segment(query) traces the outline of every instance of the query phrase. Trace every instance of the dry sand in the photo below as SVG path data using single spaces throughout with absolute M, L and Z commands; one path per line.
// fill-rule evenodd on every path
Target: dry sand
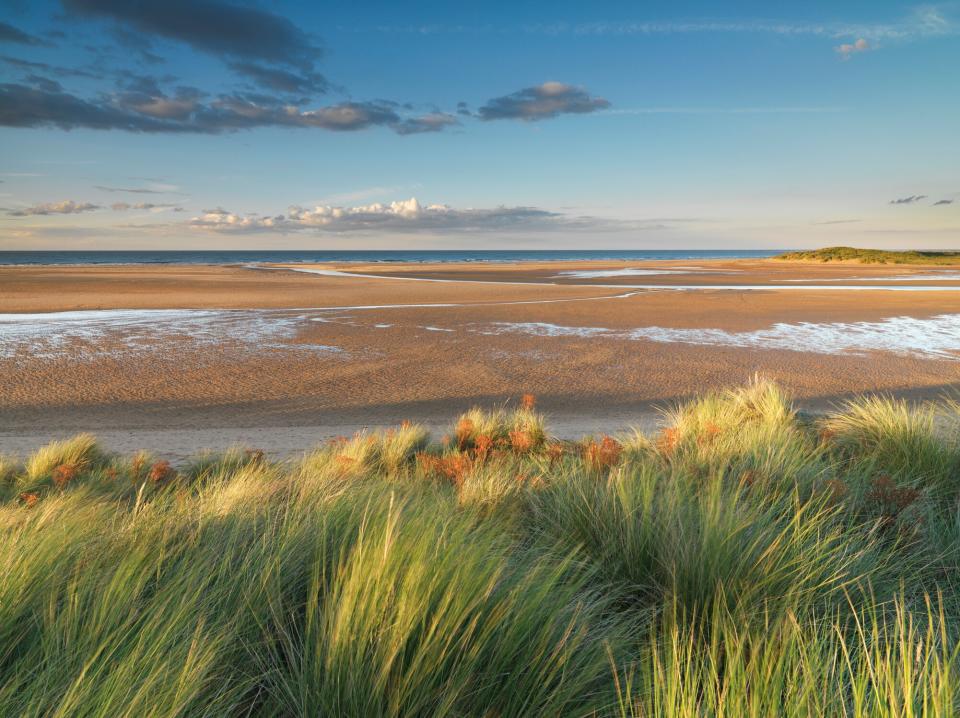
M 251 310 L 209 315 L 195 331 L 191 313 L 149 316 L 132 326 L 120 322 L 91 335 L 69 336 L 65 341 L 10 339 L 0 354 L 0 450 L 23 453 L 52 437 L 92 430 L 119 451 L 145 447 L 176 460 L 205 447 L 218 449 L 240 441 L 285 456 L 327 437 L 412 418 L 442 428 L 461 410 L 475 404 L 495 405 L 533 391 L 558 434 L 566 437 L 656 423 L 656 408 L 707 389 L 743 382 L 757 372 L 783 383 L 806 406 L 817 410 L 857 392 L 885 391 L 920 399 L 960 389 L 960 355 L 879 351 L 823 353 L 823 346 L 738 346 L 644 339 L 625 335 L 629 330 L 718 330 L 730 335 L 771 331 L 777 324 L 831 326 L 826 342 L 866 328 L 883 338 L 913 325 L 911 342 L 923 341 L 924 321 L 960 313 L 960 291 L 848 291 L 842 287 L 871 284 L 926 287 L 960 286 L 958 279 L 927 279 L 944 268 L 796 264 L 771 261 L 699 261 L 695 262 L 611 262 L 313 267 L 379 275 L 373 278 L 309 274 L 284 268 L 169 266 L 0 268 L 0 313 L 34 313 L 102 309 L 212 309 Z M 623 270 L 679 271 L 675 274 L 627 274 L 584 278 L 560 272 Z M 715 285 L 698 291 L 638 290 L 603 285 Z M 776 289 L 797 279 L 816 285 L 837 283 L 837 289 Z M 770 285 L 751 291 L 721 289 L 723 285 Z M 951 324 L 937 338 L 952 347 Z M 598 329 L 596 336 L 574 336 L 572 330 Z M 917 325 L 896 324 L 902 316 L 921 322 Z M 454 280 L 426 283 L 408 278 Z M 542 329 L 516 329 L 536 322 Z

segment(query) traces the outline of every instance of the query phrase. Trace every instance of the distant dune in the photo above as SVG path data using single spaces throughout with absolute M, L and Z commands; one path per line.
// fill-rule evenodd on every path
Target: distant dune
M 807 251 L 798 251 L 777 255 L 774 259 L 786 261 L 849 262 L 865 264 L 903 264 L 936 265 L 960 265 L 960 251 L 892 251 L 873 249 L 864 249 L 840 246 Z

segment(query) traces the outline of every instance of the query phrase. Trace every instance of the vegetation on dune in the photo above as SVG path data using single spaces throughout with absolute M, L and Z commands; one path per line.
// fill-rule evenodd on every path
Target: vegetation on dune
M 127 459 L 106 454 L 87 435 L 45 447 L 24 463 L 0 458 L 0 576 L 0 715 L 687 716 L 854 716 L 953 715 L 960 702 L 960 511 L 960 406 L 949 403 L 917 407 L 889 399 L 855 399 L 821 420 L 798 415 L 781 389 L 758 380 L 744 388 L 711 394 L 670 410 L 661 434 L 590 437 L 580 442 L 556 442 L 528 396 L 518 409 L 465 413 L 440 442 L 416 424 L 328 442 L 295 462 L 274 463 L 258 451 L 238 449 L 179 467 L 141 453 Z
M 865 249 L 841 246 L 805 251 L 795 251 L 777 255 L 773 259 L 786 261 L 831 262 L 846 262 L 866 264 L 908 264 L 931 265 L 960 265 L 960 251 L 892 251 L 873 249 Z

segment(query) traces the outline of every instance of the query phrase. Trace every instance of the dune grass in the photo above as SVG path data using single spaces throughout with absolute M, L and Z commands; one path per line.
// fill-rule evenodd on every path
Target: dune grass
M 23 463 L 0 463 L 0 715 L 35 716 L 315 716 L 907 716 L 952 716 L 960 703 L 957 669 L 960 644 L 960 458 L 957 404 L 918 407 L 887 399 L 855 399 L 818 421 L 799 416 L 781 389 L 759 379 L 745 387 L 707 395 L 669 410 L 661 434 L 589 437 L 580 442 L 554 441 L 529 396 L 519 408 L 468 412 L 437 440 L 415 424 L 328 442 L 293 462 L 272 462 L 259 451 L 236 449 L 174 468 L 158 456 L 109 456 L 88 436 L 49 445 Z
M 845 262 L 867 264 L 906 264 L 960 266 L 960 251 L 894 251 L 874 249 L 866 249 L 840 246 L 813 250 L 795 251 L 777 255 L 773 258 L 786 261 L 828 262 Z

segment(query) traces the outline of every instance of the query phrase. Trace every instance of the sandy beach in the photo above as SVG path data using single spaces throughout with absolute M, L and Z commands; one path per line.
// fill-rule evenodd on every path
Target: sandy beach
M 85 430 L 99 434 L 112 449 L 152 448 L 179 457 L 240 442 L 286 456 L 324 438 L 408 419 L 422 421 L 441 432 L 458 412 L 474 405 L 493 406 L 533 392 L 559 435 L 569 437 L 630 427 L 654 428 L 659 408 L 709 388 L 741 383 L 758 373 L 782 383 L 810 410 L 822 409 L 854 393 L 876 390 L 923 400 L 960 389 L 960 272 L 941 267 L 825 265 L 759 260 L 688 262 L 574 262 L 392 265 L 3 267 L 0 275 L 0 449 L 20 454 L 50 438 Z

